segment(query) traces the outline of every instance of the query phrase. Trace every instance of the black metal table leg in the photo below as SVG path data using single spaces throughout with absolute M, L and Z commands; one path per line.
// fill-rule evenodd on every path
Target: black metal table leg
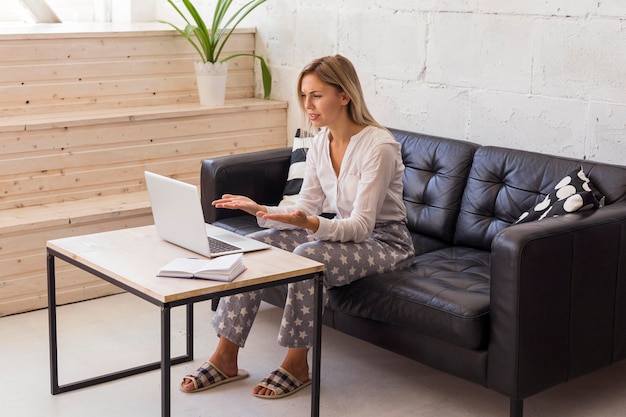
M 315 303 L 314 307 L 315 317 L 314 342 L 312 357 L 312 390 L 311 417 L 319 417 L 320 407 L 320 389 L 321 355 L 321 342 L 322 322 L 323 300 L 323 274 L 317 274 L 315 278 Z
M 510 417 L 523 417 L 523 399 L 510 399 Z
M 55 266 L 54 256 L 47 254 L 47 276 L 48 298 L 49 337 L 50 370 L 51 386 L 51 391 L 52 395 L 59 394 L 58 363 L 57 338 L 56 302 Z
M 186 355 L 190 361 L 193 360 L 194 354 L 194 347 L 193 343 L 194 341 L 193 337 L 194 331 L 194 303 L 190 303 L 186 305 Z
M 170 308 L 165 306 L 161 310 L 161 405 L 162 417 L 170 417 L 171 413 L 171 399 L 170 395 L 171 369 L 171 362 L 170 358 L 171 350 L 171 321 Z

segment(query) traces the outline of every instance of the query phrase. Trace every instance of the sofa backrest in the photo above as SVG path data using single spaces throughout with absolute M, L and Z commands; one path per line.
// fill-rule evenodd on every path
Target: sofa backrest
M 462 197 L 471 165 L 474 152 L 479 146 L 473 143 L 437 137 L 394 129 L 390 129 L 402 146 L 402 153 L 405 169 L 403 181 L 404 185 L 404 201 L 407 209 L 408 227 L 413 234 L 416 254 L 436 249 L 453 243 L 455 227 L 461 204 Z
M 553 191 L 556 183 L 575 169 L 582 166 L 588 177 L 601 194 L 605 196 L 605 205 L 626 200 L 626 167 L 560 157 L 550 155 L 512 149 L 487 146 L 483 146 L 476 151 L 463 197 L 454 240 L 456 245 L 490 250 L 492 240 L 498 232 L 514 223 L 523 212 L 533 207 Z

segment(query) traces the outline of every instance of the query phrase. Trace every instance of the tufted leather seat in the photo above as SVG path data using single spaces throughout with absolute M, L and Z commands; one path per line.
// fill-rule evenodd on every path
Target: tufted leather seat
M 388 273 L 383 276 L 370 276 L 356 282 L 349 286 L 337 288 L 330 291 L 329 308 L 343 313 L 410 328 L 425 335 L 458 345 L 473 349 L 485 348 L 489 333 L 489 253 L 469 248 L 450 247 L 419 255 L 412 259 L 409 266 L 401 270 Z

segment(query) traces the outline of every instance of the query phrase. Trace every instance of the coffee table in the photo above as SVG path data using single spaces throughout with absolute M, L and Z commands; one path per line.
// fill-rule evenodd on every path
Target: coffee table
M 177 257 L 198 257 L 194 253 L 161 240 L 157 235 L 154 226 L 138 227 L 47 241 L 47 269 L 51 389 L 53 395 L 82 388 L 161 368 L 161 402 L 162 416 L 171 416 L 170 365 L 193 360 L 193 303 L 248 291 L 309 279 L 315 279 L 315 340 L 312 350 L 312 387 L 311 416 L 319 416 L 320 377 L 323 273 L 324 264 L 275 248 L 244 254 L 244 260 L 247 270 L 231 283 L 213 281 L 156 277 L 156 271 L 164 264 Z M 161 361 L 151 363 L 59 386 L 56 302 L 56 257 L 88 272 L 161 308 Z M 170 309 L 178 306 L 186 306 L 186 354 L 171 359 L 170 336 L 171 326 Z

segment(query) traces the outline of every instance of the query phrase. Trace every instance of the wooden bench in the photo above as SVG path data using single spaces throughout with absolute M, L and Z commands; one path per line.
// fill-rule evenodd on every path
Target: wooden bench
M 198 105 L 193 68 L 195 53 L 182 37 L 159 26 L 110 27 L 94 29 L 43 25 L 43 29 L 0 34 L 0 168 L 0 316 L 46 307 L 45 241 L 61 237 L 152 224 L 152 218 L 142 172 L 149 170 L 198 184 L 201 160 L 214 156 L 287 146 L 286 103 L 254 98 L 254 59 L 245 57 L 230 61 L 226 105 L 212 108 Z M 57 296 L 60 303 L 72 302 L 109 294 L 118 290 L 67 266 L 58 276 Z M 253 52 L 255 31 L 241 29 L 231 37 L 231 52 Z

